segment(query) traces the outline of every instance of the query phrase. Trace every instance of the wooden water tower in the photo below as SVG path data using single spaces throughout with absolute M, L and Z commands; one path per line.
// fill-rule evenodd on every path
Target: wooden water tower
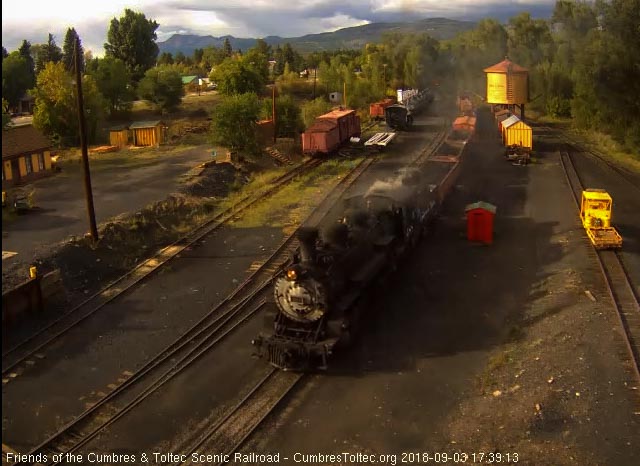
M 528 70 L 512 62 L 507 57 L 503 61 L 485 69 L 487 84 L 487 103 L 504 108 L 509 108 L 512 112 L 516 106 L 520 109 L 520 118 L 524 121 L 525 105 L 529 100 L 529 87 Z

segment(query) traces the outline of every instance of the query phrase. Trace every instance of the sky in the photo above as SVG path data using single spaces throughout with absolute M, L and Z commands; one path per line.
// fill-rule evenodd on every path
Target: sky
M 33 44 L 47 42 L 48 33 L 54 34 L 57 44 L 62 45 L 67 28 L 74 27 L 80 36 L 85 50 L 91 50 L 94 56 L 102 56 L 110 21 L 123 15 L 125 7 L 144 13 L 146 17 L 159 23 L 158 41 L 165 41 L 175 33 L 218 36 L 231 35 L 237 37 L 264 37 L 270 35 L 293 37 L 375 22 L 416 20 L 431 17 L 444 17 L 454 19 L 475 20 L 489 16 L 504 20 L 519 11 L 530 11 L 535 17 L 548 12 L 556 0 L 175 0 L 140 0 L 135 2 L 123 0 L 90 0 L 83 2 L 76 0 L 50 0 L 8 1 L 2 0 L 2 45 L 10 52 L 18 48 L 24 38 Z

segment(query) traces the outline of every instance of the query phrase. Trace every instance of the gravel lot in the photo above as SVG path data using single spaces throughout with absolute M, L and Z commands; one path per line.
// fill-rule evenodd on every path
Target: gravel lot
M 470 465 L 482 453 L 518 454 L 518 465 L 633 465 L 640 452 L 640 426 L 636 386 L 618 358 L 621 346 L 613 308 L 609 305 L 602 280 L 577 215 L 556 154 L 544 153 L 536 165 L 515 168 L 500 158 L 497 140 L 484 138 L 471 146 L 456 192 L 450 197 L 436 233 L 405 263 L 394 280 L 374 300 L 371 321 L 356 350 L 346 356 L 332 374 L 314 376 L 277 416 L 273 416 L 245 451 L 278 452 L 291 459 L 294 453 L 358 453 L 468 453 Z M 474 246 L 465 242 L 463 211 L 465 204 L 481 199 L 498 205 L 495 240 L 491 247 Z M 590 290 L 597 298 L 595 303 L 586 298 L 585 290 Z

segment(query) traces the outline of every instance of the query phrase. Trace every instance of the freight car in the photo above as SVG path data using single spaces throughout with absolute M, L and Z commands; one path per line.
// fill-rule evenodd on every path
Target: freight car
M 326 369 L 329 358 L 336 348 L 348 345 L 360 327 L 359 323 L 366 309 L 366 298 L 370 291 L 411 247 L 415 245 L 431 219 L 435 216 L 438 200 L 434 187 L 420 183 L 420 172 L 413 170 L 402 174 L 392 182 L 377 182 L 364 195 L 348 199 L 343 220 L 325 230 L 321 241 L 317 229 L 301 229 L 298 236 L 300 246 L 274 281 L 273 302 L 268 304 L 267 321 L 268 330 L 260 334 L 253 342 L 258 356 L 266 358 L 272 365 L 285 370 L 297 370 Z
M 384 120 L 385 116 L 385 109 L 390 106 L 394 104 L 394 100 L 390 98 L 387 98 L 380 101 L 370 104 L 370 115 L 371 119 L 376 120 Z
M 344 144 L 350 141 L 351 137 L 359 137 L 361 133 L 360 119 L 355 110 L 341 109 L 336 109 L 326 114 L 319 116 L 315 121 L 302 135 L 302 141 L 303 153 L 314 156 L 331 154 Z

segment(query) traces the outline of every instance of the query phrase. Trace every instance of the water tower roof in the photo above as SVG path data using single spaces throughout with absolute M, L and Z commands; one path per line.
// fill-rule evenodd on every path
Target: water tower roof
M 485 69 L 484 70 L 485 73 L 514 73 L 527 72 L 529 70 L 519 65 L 514 63 L 507 58 L 503 61 Z

